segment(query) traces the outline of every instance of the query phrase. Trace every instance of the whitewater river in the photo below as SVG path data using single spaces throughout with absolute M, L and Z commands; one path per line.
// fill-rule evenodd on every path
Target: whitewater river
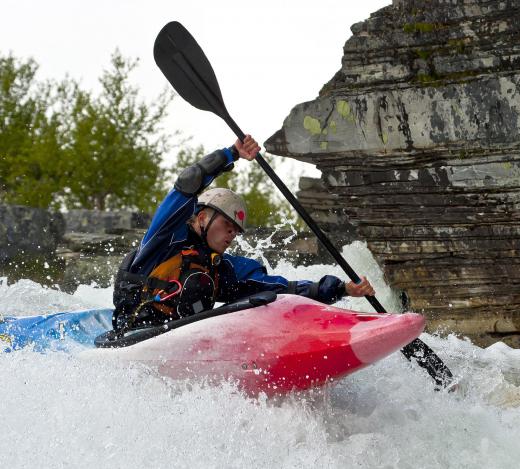
M 399 352 L 345 379 L 331 389 L 305 396 L 288 398 L 282 401 L 254 400 L 244 397 L 230 384 L 212 387 L 190 382 L 175 382 L 161 377 L 146 366 L 87 360 L 77 353 L 52 352 L 44 355 L 27 350 L 0 355 L 0 468 L 245 468 L 289 468 L 314 467 L 339 468 L 520 468 L 520 352 L 500 343 L 483 350 L 456 336 L 444 338 L 424 334 L 420 337 L 431 346 L 453 371 L 460 383 L 456 393 L 435 392 L 430 378 L 422 369 L 409 364 Z M 26 280 L 8 286 L 4 278 L 0 286 L 0 312 L 6 315 L 25 315 L 111 306 L 111 290 L 82 285 L 73 296 Z M 345 256 L 361 274 L 367 274 L 376 287 L 380 301 L 390 310 L 396 307 L 390 291 L 384 284 L 379 271 L 362 243 L 345 248 Z M 275 270 L 292 279 L 300 278 L 317 279 L 325 273 L 341 274 L 338 269 L 325 265 L 301 268 L 282 263 Z M 364 299 L 341 302 L 340 306 L 369 311 Z

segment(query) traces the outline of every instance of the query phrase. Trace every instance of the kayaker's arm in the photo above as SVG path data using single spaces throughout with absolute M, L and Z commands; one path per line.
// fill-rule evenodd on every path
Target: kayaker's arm
M 179 239 L 180 232 L 185 232 L 186 221 L 194 214 L 197 201 L 197 195 L 212 183 L 214 179 L 222 173 L 233 169 L 233 164 L 239 157 L 238 150 L 234 147 L 218 150 L 204 157 L 198 162 L 182 171 L 173 188 L 168 194 L 155 212 L 151 223 L 140 244 L 139 249 L 132 265 L 133 272 L 142 271 L 147 274 L 147 265 L 154 266 L 157 262 L 156 257 L 164 253 L 167 247 Z
M 141 243 L 140 249 L 143 249 L 148 242 L 162 232 L 173 234 L 173 228 L 179 224 L 186 222 L 194 212 L 198 195 L 212 183 L 214 179 L 224 172 L 232 170 L 235 162 L 240 158 L 250 161 L 254 159 L 260 148 L 257 143 L 250 135 L 246 135 L 244 142 L 237 140 L 231 147 L 215 151 L 204 157 L 199 161 L 183 170 L 175 183 L 174 187 L 159 206 Z
M 214 179 L 223 172 L 230 171 L 234 166 L 234 162 L 241 158 L 252 161 L 260 150 L 260 148 L 257 143 L 250 135 L 246 135 L 243 143 L 238 138 L 233 146 L 220 150 L 218 150 L 206 156 L 196 163 L 183 170 L 179 176 L 173 188 L 187 197 L 191 197 L 196 196 L 209 186 Z
M 314 299 L 327 304 L 331 304 L 336 302 L 346 295 L 345 287 L 345 283 L 337 277 L 329 275 L 326 275 L 317 282 L 307 281 L 309 280 L 289 281 L 288 284 L 288 290 L 284 293 L 290 293 Z
M 268 275 L 264 266 L 258 261 L 240 256 L 232 256 L 225 253 L 224 258 L 232 268 L 239 285 L 230 285 L 222 289 L 222 293 L 226 297 L 218 301 L 232 301 L 241 297 L 263 291 L 274 291 L 278 293 L 290 293 L 308 297 L 329 304 L 336 302 L 341 298 L 346 295 L 345 283 L 337 277 L 329 275 L 324 276 L 317 283 L 309 280 L 290 281 L 284 277 L 276 275 Z
M 230 171 L 234 166 L 234 162 L 238 160 L 239 154 L 235 146 L 216 151 L 204 157 L 199 161 L 183 170 L 174 185 L 174 189 L 182 194 L 187 198 L 194 197 L 201 193 L 217 176 L 226 171 Z
M 210 184 L 218 175 L 233 168 L 233 164 L 238 158 L 238 154 L 231 147 L 222 150 L 218 150 L 204 157 L 198 162 L 183 170 L 179 176 L 173 188 L 160 205 L 155 213 L 149 228 L 143 239 L 142 245 L 147 243 L 158 231 L 163 230 L 169 231 L 169 222 L 185 223 L 193 213 L 196 202 L 197 195 Z M 187 210 L 183 209 L 188 206 Z

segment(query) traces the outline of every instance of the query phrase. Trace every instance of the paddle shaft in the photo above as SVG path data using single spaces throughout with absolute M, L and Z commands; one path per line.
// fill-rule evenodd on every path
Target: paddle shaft
M 361 279 L 339 252 L 329 239 L 312 218 L 263 157 L 260 153 L 257 153 L 256 160 L 265 172 L 309 227 L 338 264 L 354 283 L 360 283 Z M 223 119 L 242 142 L 245 138 L 245 134 L 231 117 L 228 115 Z M 387 313 L 384 308 L 374 296 L 364 296 L 378 313 Z

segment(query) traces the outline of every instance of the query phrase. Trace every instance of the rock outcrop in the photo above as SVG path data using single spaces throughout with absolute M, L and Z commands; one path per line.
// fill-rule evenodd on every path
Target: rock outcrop
M 441 324 L 486 344 L 499 338 L 519 346 L 520 313 L 520 1 L 448 0 L 394 0 L 393 4 L 376 12 L 367 20 L 352 26 L 353 36 L 345 43 L 341 69 L 322 89 L 317 100 L 296 105 L 284 122 L 283 127 L 264 144 L 269 152 L 314 163 L 322 172 L 322 182 L 337 210 L 330 217 L 333 231 L 355 230 L 359 239 L 365 239 L 393 287 L 402 291 L 408 307 L 425 312 L 433 329 Z M 302 201 L 313 211 L 320 210 L 307 187 L 300 194 Z

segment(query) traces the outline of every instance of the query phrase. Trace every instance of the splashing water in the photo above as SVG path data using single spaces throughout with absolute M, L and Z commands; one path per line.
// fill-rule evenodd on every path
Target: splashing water
M 80 355 L 55 352 L 40 354 L 27 349 L 14 353 L 0 355 L 0 430 L 0 461 L 5 468 L 59 467 L 160 468 L 328 467 L 391 468 L 518 468 L 520 459 L 520 350 L 513 350 L 500 342 L 484 350 L 452 335 L 444 338 L 423 333 L 422 338 L 450 366 L 460 383 L 456 393 L 435 392 L 428 374 L 396 353 L 374 365 L 349 376 L 331 388 L 275 401 L 246 399 L 230 382 L 214 388 L 198 382 L 175 382 L 162 377 L 146 366 L 107 360 L 84 360 Z M 112 290 L 83 286 L 71 295 L 24 280 L 8 287 L 4 279 L 0 284 L 0 312 L 6 315 L 28 315 L 87 308 L 110 307 Z M 380 300 L 390 311 L 399 309 L 397 300 L 384 282 L 382 274 L 363 243 L 353 243 L 342 252 L 357 272 L 370 278 Z M 282 262 L 273 270 L 291 279 L 304 278 L 314 280 L 325 274 L 342 275 L 337 267 L 324 265 L 297 267 Z M 370 307 L 364 300 L 347 298 L 340 303 L 341 307 L 369 311 Z

